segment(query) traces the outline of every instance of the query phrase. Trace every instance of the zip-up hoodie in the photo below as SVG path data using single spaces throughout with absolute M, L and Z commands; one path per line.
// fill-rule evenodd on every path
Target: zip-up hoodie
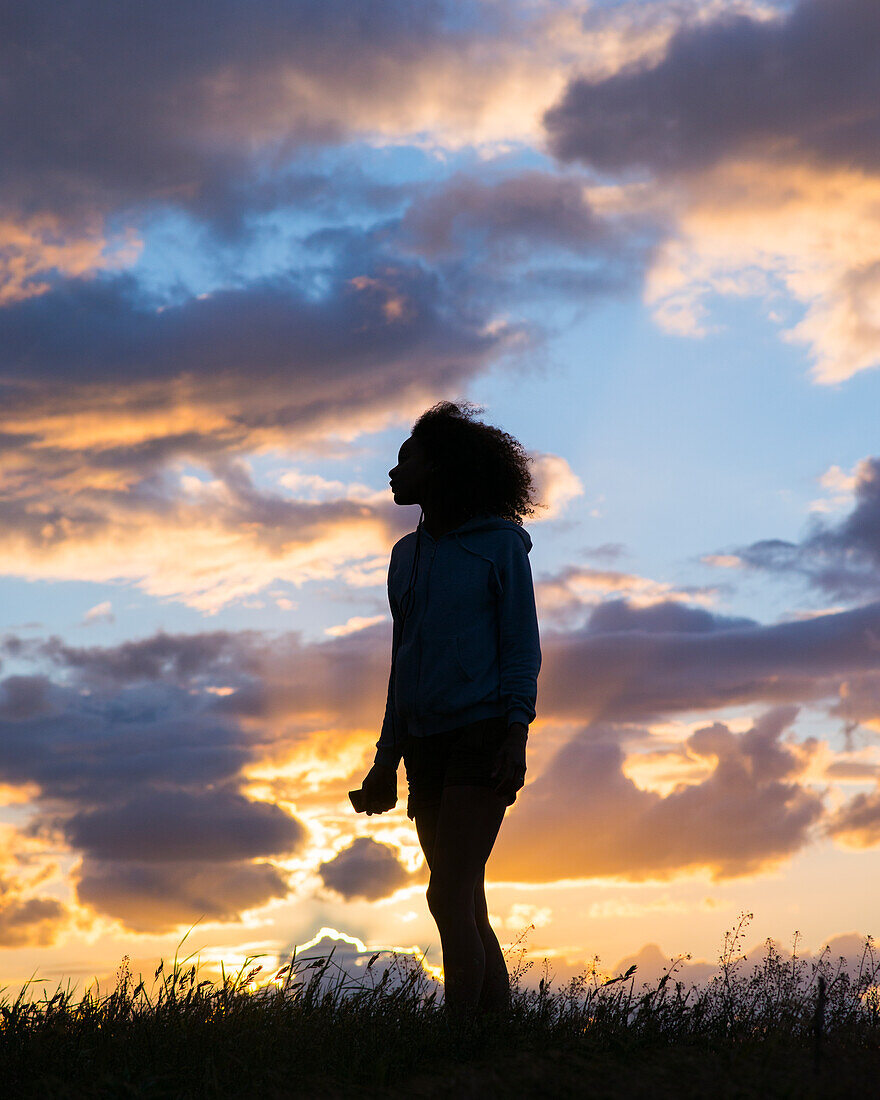
M 393 620 L 392 667 L 384 721 L 374 761 L 393 767 L 399 764 L 403 736 L 427 736 L 486 718 L 506 716 L 508 725 L 519 722 L 527 726 L 535 717 L 536 687 L 541 658 L 533 585 L 528 556 L 532 544 L 529 536 L 518 524 L 496 517 L 482 515 L 435 539 L 422 527 L 398 540 L 392 551 L 388 575 L 388 594 Z

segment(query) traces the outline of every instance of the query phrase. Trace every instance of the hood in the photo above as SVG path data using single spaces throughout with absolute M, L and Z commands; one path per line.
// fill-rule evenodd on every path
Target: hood
M 474 517 L 448 534 L 457 537 L 479 532 L 506 529 L 515 531 L 522 540 L 528 553 L 532 547 L 531 538 L 521 525 L 497 516 L 487 516 Z

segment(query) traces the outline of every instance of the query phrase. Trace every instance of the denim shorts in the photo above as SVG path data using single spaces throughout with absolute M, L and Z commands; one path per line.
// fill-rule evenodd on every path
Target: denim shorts
M 440 803 L 443 788 L 449 786 L 480 786 L 495 787 L 492 777 L 497 753 L 508 732 L 506 716 L 477 721 L 445 732 L 419 737 L 406 737 L 402 746 L 409 791 L 407 810 L 408 818 L 413 819 L 416 811 Z M 512 805 L 516 798 L 515 793 L 506 800 L 508 805 Z

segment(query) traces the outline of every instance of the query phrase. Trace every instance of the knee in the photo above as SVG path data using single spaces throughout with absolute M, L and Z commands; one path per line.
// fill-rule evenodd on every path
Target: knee
M 429 910 L 439 925 L 449 912 L 449 899 L 443 883 L 437 876 L 432 873 L 427 887 L 426 898 Z
M 428 907 L 438 926 L 452 921 L 461 919 L 473 914 L 473 896 L 472 891 L 442 875 L 432 872 L 426 894 Z
M 478 908 L 475 912 L 475 923 L 479 932 L 481 937 L 484 941 L 491 937 L 495 936 L 489 920 L 488 913 L 484 910 L 481 912 Z

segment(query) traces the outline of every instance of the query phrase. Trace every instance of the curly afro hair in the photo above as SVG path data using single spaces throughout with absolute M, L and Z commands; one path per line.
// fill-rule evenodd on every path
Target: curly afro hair
M 414 422 L 411 435 L 425 450 L 440 472 L 440 480 L 448 492 L 449 502 L 468 518 L 483 514 L 494 515 L 521 524 L 524 518 L 534 514 L 537 504 L 529 457 L 521 443 L 509 434 L 476 418 L 484 409 L 467 402 L 442 401 L 427 410 Z

